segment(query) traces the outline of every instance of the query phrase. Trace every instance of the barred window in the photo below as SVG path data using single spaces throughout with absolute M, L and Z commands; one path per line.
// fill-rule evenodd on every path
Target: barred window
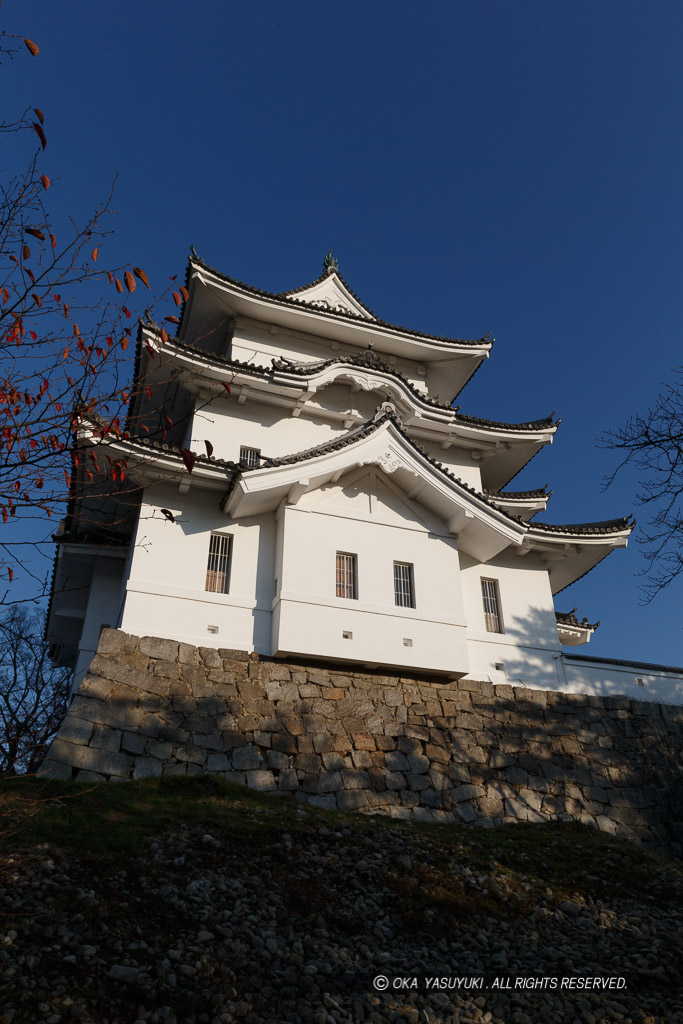
M 357 556 L 353 554 L 341 552 L 336 552 L 336 596 L 349 599 L 357 599 Z
M 206 576 L 205 590 L 210 592 L 227 594 L 229 590 L 232 543 L 232 536 L 224 534 L 211 534 Z
M 483 604 L 486 629 L 489 632 L 500 633 L 504 632 L 502 621 L 501 606 L 498 581 L 493 579 L 489 579 L 481 578 Z
M 239 460 L 241 464 L 254 469 L 260 465 L 260 449 L 245 446 L 241 446 Z
M 409 563 L 397 562 L 393 562 L 395 605 L 402 607 L 414 608 L 415 606 L 413 565 Z

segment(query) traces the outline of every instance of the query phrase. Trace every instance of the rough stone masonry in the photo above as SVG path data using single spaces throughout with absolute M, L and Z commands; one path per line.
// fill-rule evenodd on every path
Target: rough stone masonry
M 52 777 L 93 781 L 215 772 L 262 791 L 291 794 L 324 807 L 380 813 L 423 821 L 497 824 L 512 821 L 577 820 L 680 855 L 683 848 L 683 708 L 633 700 L 625 697 L 596 697 L 469 681 L 458 681 L 260 658 L 242 651 L 194 647 L 183 643 L 104 629 L 94 658 L 44 762 L 43 770 Z

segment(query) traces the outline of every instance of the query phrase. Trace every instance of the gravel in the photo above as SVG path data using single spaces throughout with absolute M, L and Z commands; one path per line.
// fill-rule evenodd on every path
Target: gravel
M 438 828 L 419 831 L 413 826 L 322 815 L 309 809 L 293 812 L 285 830 L 259 808 L 244 815 L 264 828 L 247 833 L 181 824 L 151 839 L 121 860 L 69 853 L 43 843 L 0 856 L 0 1021 L 4 1024 L 229 1024 L 234 1021 L 303 1024 L 334 1024 L 338 1022 L 480 1024 L 675 1024 L 683 1021 L 683 916 L 680 903 L 661 896 L 668 879 L 680 878 L 665 859 L 653 858 L 653 895 L 634 895 L 618 883 L 619 864 L 590 866 L 584 876 L 555 887 L 547 884 L 522 852 L 514 869 L 476 853 L 465 843 L 438 841 Z M 424 977 L 470 978 L 480 975 L 527 978 L 539 987 L 497 991 L 465 987 L 425 990 Z M 542 980 L 599 974 L 626 978 L 624 991 L 550 989 Z M 615 872 L 615 884 L 606 896 L 591 898 L 588 883 L 606 870 Z M 390 989 L 377 992 L 372 979 L 385 975 Z M 395 988 L 397 981 L 417 977 L 418 988 Z M 477 833 L 463 826 L 463 838 Z

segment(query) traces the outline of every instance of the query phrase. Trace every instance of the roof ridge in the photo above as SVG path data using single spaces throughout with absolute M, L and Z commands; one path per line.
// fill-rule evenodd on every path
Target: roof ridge
M 289 306 L 309 309 L 322 316 L 346 319 L 361 324 L 368 324 L 367 318 L 355 313 L 337 310 L 329 310 L 299 299 L 290 298 L 286 292 L 276 293 L 255 287 L 230 276 L 209 265 L 194 252 L 190 257 L 189 261 L 225 281 L 254 295 L 273 300 Z M 487 343 L 491 347 L 495 340 L 488 334 L 480 339 L 462 339 L 433 334 L 394 324 L 377 316 L 371 324 L 396 332 L 400 332 L 414 337 L 446 344 L 466 346 L 480 346 Z
M 381 321 L 377 314 L 360 298 L 337 269 L 333 268 L 326 268 L 319 277 L 307 284 L 275 294 L 279 296 L 289 297 L 302 292 L 317 285 L 330 278 L 335 277 L 339 280 L 346 290 L 363 308 L 373 319 Z

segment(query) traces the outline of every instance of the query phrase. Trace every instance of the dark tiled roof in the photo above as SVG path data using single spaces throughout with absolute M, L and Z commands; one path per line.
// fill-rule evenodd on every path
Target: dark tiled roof
M 554 412 L 549 416 L 539 420 L 513 424 L 502 421 L 496 421 L 458 413 L 456 415 L 457 422 L 498 429 L 521 431 L 537 431 L 559 426 L 561 420 L 553 421 Z
M 683 667 L 677 667 L 651 663 L 646 663 L 594 656 L 563 652 L 562 657 L 566 659 L 595 662 L 602 664 L 608 664 L 641 670 L 659 672 L 683 674 Z
M 632 529 L 635 525 L 635 521 L 631 516 L 624 518 L 592 523 L 576 524 L 551 524 L 535 522 L 531 525 L 532 529 L 550 533 L 562 533 L 581 536 L 598 535 L 607 535 Z
M 485 489 L 485 494 L 493 500 L 508 501 L 523 500 L 537 498 L 549 498 L 553 492 L 547 490 L 547 484 L 544 487 L 532 490 L 513 492 L 514 491 L 506 492 L 507 491 Z
M 459 339 L 426 333 L 394 324 L 377 317 L 371 321 L 359 314 L 343 311 L 331 311 L 300 299 L 290 298 L 290 292 L 274 293 L 254 287 L 229 276 L 206 263 L 194 253 L 189 261 L 200 268 L 208 271 L 228 283 L 250 294 L 285 306 L 308 309 L 317 314 L 335 319 L 342 319 L 361 324 L 377 326 L 389 331 L 397 332 L 417 338 L 451 345 L 472 346 L 492 345 L 494 340 L 488 335 L 479 339 Z
M 271 368 L 232 359 L 228 357 L 208 352 L 175 338 L 170 338 L 168 344 L 193 355 L 208 362 L 214 362 L 232 370 L 249 373 L 264 378 L 272 377 L 273 369 L 303 377 L 309 376 L 333 365 L 353 365 L 385 373 L 401 381 L 419 401 L 432 407 L 452 411 L 455 423 L 478 427 L 519 432 L 531 432 L 559 426 L 561 421 L 553 421 L 552 415 L 540 420 L 523 423 L 510 423 L 460 414 L 448 403 L 443 403 L 420 392 L 409 379 L 370 350 L 349 356 L 341 356 L 307 362 L 291 360 L 285 358 L 273 359 Z M 154 325 L 148 324 L 148 330 Z
M 576 607 L 572 611 L 564 613 L 555 611 L 555 615 L 558 625 L 563 625 L 576 628 L 588 629 L 594 631 L 600 626 L 600 621 L 590 624 L 585 616 L 581 621 L 575 615 Z

